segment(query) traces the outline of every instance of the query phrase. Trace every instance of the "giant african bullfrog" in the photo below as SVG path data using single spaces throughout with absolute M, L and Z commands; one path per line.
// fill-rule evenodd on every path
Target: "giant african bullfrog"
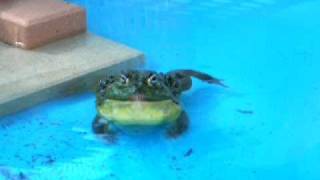
M 109 139 L 114 139 L 118 131 L 119 127 L 151 127 L 163 125 L 167 125 L 167 135 L 170 137 L 177 137 L 187 130 L 189 123 L 188 116 L 179 103 L 179 98 L 182 93 L 192 87 L 192 76 L 210 84 L 214 84 L 226 87 L 220 80 L 205 73 L 192 70 L 177 70 L 166 73 L 161 73 L 153 71 L 143 70 L 128 70 L 128 71 L 112 75 L 108 75 L 103 79 L 99 81 L 96 93 L 96 99 L 97 115 L 94 120 L 92 126 L 94 132 Z

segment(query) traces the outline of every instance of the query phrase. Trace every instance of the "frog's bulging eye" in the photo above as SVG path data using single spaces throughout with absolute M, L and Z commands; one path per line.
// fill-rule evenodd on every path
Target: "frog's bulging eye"
M 122 74 L 121 73 L 120 79 L 121 83 L 125 85 L 127 85 L 129 82 L 129 78 L 126 76 Z
M 106 81 L 102 80 L 99 80 L 99 88 L 101 89 L 105 89 L 107 85 L 105 84 L 107 84 Z
M 157 80 L 156 74 L 154 74 L 150 76 L 147 80 L 147 84 L 150 86 L 154 86 L 156 84 Z

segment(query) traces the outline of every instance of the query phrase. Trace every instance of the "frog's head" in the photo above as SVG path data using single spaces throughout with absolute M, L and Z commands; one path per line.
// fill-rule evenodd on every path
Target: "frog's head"
M 102 98 L 102 100 L 106 99 L 123 100 L 130 100 L 151 101 L 155 101 L 168 99 L 172 99 L 172 93 L 170 89 L 166 84 L 166 80 L 165 75 L 161 73 L 157 73 L 153 71 L 144 71 L 130 70 L 132 71 L 124 72 L 119 74 L 113 75 L 108 75 L 105 80 L 100 80 L 99 85 L 98 92 L 98 97 Z
M 192 77 L 199 79 L 210 84 L 215 84 L 220 86 L 227 87 L 218 79 L 207 74 L 198 71 L 190 70 L 177 70 L 169 72 L 165 74 L 152 71 L 145 71 L 132 70 L 114 75 L 108 75 L 104 80 L 100 80 L 98 89 L 97 94 L 98 104 L 106 99 L 121 100 L 127 101 L 131 100 L 146 101 L 157 101 L 170 99 L 177 103 L 178 103 L 178 98 L 181 93 L 191 88 L 192 84 Z

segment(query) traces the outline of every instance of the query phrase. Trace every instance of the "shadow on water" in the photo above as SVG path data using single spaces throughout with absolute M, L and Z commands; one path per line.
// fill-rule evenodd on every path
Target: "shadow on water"
M 183 103 L 186 108 L 202 108 L 202 106 L 209 105 L 210 107 L 214 107 L 218 105 L 219 101 L 219 98 L 223 92 L 224 94 L 226 89 L 213 87 L 205 87 L 201 88 L 198 88 L 192 91 L 193 92 L 188 92 L 183 95 L 182 98 Z
M 193 90 L 184 94 L 183 95 L 181 99 L 183 104 L 186 109 L 197 109 L 201 110 L 202 108 L 202 113 L 208 113 L 214 111 L 214 109 L 222 103 L 227 99 L 232 98 L 236 98 L 243 97 L 245 94 L 237 92 L 231 87 L 226 88 L 220 87 L 215 87 L 207 86 L 205 87 L 197 88 L 196 86 L 194 90 Z M 201 114 L 204 116 L 206 115 Z M 210 110 L 207 109 L 210 108 Z

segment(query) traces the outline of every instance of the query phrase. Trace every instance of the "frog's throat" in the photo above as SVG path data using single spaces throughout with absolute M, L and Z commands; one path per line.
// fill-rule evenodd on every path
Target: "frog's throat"
M 110 100 L 110 99 L 104 101 L 98 108 L 98 113 L 103 117 L 116 124 L 123 125 L 158 125 L 166 123 L 171 123 L 178 119 L 182 111 L 181 107 L 173 102 L 172 100 L 150 101 L 126 101 Z

